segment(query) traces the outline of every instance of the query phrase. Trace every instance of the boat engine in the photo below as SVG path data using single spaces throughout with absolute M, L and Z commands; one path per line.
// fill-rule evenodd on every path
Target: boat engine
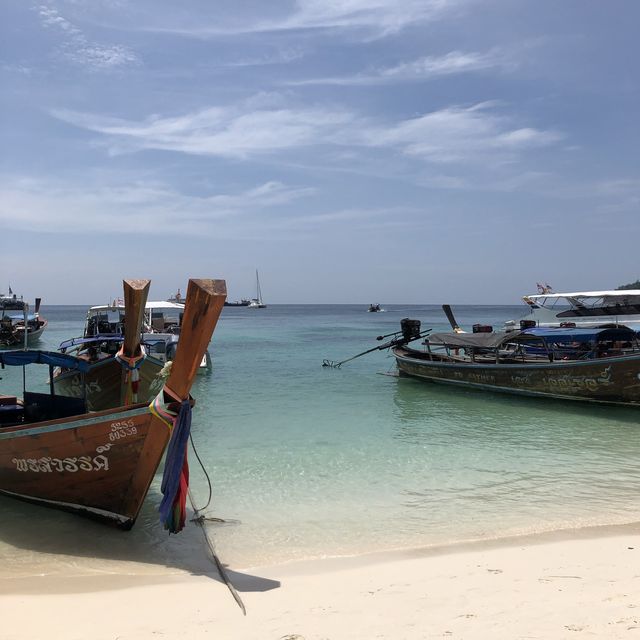
M 421 324 L 420 320 L 416 320 L 407 318 L 401 319 L 401 330 L 403 337 L 403 339 L 407 342 L 417 339 L 421 337 Z

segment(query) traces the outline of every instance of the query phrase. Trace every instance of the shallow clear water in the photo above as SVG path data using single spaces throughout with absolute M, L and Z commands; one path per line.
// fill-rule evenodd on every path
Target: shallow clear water
M 227 523 L 209 525 L 221 558 L 234 569 L 295 559 L 420 546 L 546 530 L 639 520 L 640 414 L 637 410 L 516 397 L 434 385 L 415 380 L 378 374 L 394 372 L 393 359 L 379 350 L 335 369 L 321 367 L 323 359 L 342 360 L 376 345 L 375 336 L 397 330 L 401 317 L 421 318 L 423 328 L 447 329 L 440 306 L 387 307 L 384 313 L 366 313 L 366 306 L 273 306 L 260 310 L 225 308 L 212 342 L 213 375 L 199 377 L 192 392 L 197 401 L 193 425 L 194 440 L 213 483 L 213 502 L 207 513 Z M 114 572 L 112 560 L 136 560 L 136 571 L 201 570 L 191 552 L 202 547 L 196 526 L 169 540 L 157 522 L 158 487 L 155 482 L 135 529 L 126 534 L 68 515 L 1 498 L 0 559 L 6 572 Z M 44 307 L 50 323 L 41 346 L 49 348 L 81 332 L 85 309 L 78 307 Z M 455 307 L 454 312 L 463 327 L 480 321 L 498 326 L 522 313 L 519 307 Z M 206 482 L 192 455 L 192 485 L 197 502 L 204 504 L 208 494 Z M 21 370 L 3 370 L 2 392 L 21 385 Z M 31 379 L 44 386 L 46 370 Z

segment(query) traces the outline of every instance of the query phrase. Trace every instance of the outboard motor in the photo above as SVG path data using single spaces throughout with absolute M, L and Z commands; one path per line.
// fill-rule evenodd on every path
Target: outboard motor
M 420 320 L 405 318 L 401 320 L 401 331 L 403 336 L 403 340 L 407 342 L 417 339 L 421 337 L 421 324 Z

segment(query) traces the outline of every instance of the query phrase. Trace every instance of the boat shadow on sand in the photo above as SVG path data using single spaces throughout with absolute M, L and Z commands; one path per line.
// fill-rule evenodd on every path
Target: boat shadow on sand
M 224 582 L 209 552 L 201 527 L 191 521 L 179 535 L 169 535 L 160 524 L 156 507 L 160 497 L 151 492 L 133 529 L 126 532 L 76 515 L 45 508 L 0 495 L 0 558 L 3 568 L 3 577 L 27 579 L 44 576 L 59 578 L 60 590 L 73 589 L 70 578 L 83 577 L 93 578 L 105 576 L 136 578 L 160 583 L 164 578 L 185 575 L 206 576 L 218 582 Z M 280 587 L 280 582 L 245 573 L 230 570 L 220 558 L 228 578 L 238 592 L 264 592 Z M 20 591 L 19 580 L 5 582 L 5 594 L 15 589 Z M 29 592 L 38 592 L 38 582 L 29 579 Z M 51 580 L 42 585 L 42 592 L 51 593 Z M 128 587 L 127 580 L 114 582 Z

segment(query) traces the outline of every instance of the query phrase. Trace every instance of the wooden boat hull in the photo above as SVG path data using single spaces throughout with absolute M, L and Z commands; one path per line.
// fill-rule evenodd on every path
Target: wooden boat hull
M 60 509 L 72 511 L 128 529 L 134 524 L 170 436 L 169 427 L 149 412 L 147 405 L 137 405 L 125 410 L 121 408 L 92 415 L 0 429 L 0 493 Z
M 56 394 L 66 396 L 80 398 L 84 398 L 83 375 L 86 388 L 87 407 L 89 411 L 101 411 L 122 405 L 122 382 L 123 368 L 113 357 L 94 363 L 86 374 L 81 374 L 76 371 L 63 371 L 54 375 L 54 386 Z M 140 375 L 138 395 L 138 401 L 147 402 L 154 398 L 162 388 L 164 381 L 159 375 L 164 363 L 148 356 L 140 367 Z
M 517 394 L 594 402 L 640 406 L 640 355 L 605 358 L 581 361 L 516 364 L 518 363 L 490 364 L 448 361 L 444 359 L 429 360 L 429 354 L 404 347 L 396 347 L 393 351 L 400 373 L 406 375 L 430 381 Z
M 13 326 L 11 332 L 4 332 L 0 339 L 0 348 L 18 348 L 24 345 L 24 324 L 18 324 Z M 27 332 L 27 346 L 31 346 L 35 344 L 40 340 L 42 335 L 48 324 L 47 320 L 40 318 L 38 326 L 29 325 Z
M 177 533 L 183 528 L 186 518 L 185 504 L 188 485 L 188 468 L 186 464 L 186 447 L 190 424 L 188 405 L 192 404 L 189 393 L 226 298 L 226 286 L 223 280 L 189 279 L 183 334 L 166 383 L 162 384 L 153 413 L 147 403 L 124 406 L 121 397 L 115 408 L 95 413 L 74 414 L 75 409 L 85 411 L 84 403 L 64 402 L 54 394 L 25 393 L 22 405 L 9 396 L 11 412 L 0 425 L 0 493 L 17 498 L 111 522 L 127 530 L 134 524 L 175 425 L 176 440 L 166 460 L 172 472 L 163 489 L 162 522 L 171 533 Z M 47 364 L 51 368 L 61 366 L 86 371 L 87 361 L 64 354 L 28 350 L 9 353 L 1 359 L 3 365 Z M 123 384 L 123 369 L 117 361 L 107 359 L 104 365 L 118 382 L 119 392 L 129 400 L 131 378 Z M 140 291 L 147 287 L 147 281 L 125 281 L 130 285 Z M 45 416 L 68 416 L 33 422 L 38 414 Z M 135 357 L 128 353 L 129 364 Z M 147 357 L 145 364 L 153 362 Z
M 37 329 L 33 330 L 30 329 L 27 334 L 27 341 L 28 345 L 32 345 L 39 341 L 43 333 L 47 326 L 48 321 L 41 318 L 39 326 Z

